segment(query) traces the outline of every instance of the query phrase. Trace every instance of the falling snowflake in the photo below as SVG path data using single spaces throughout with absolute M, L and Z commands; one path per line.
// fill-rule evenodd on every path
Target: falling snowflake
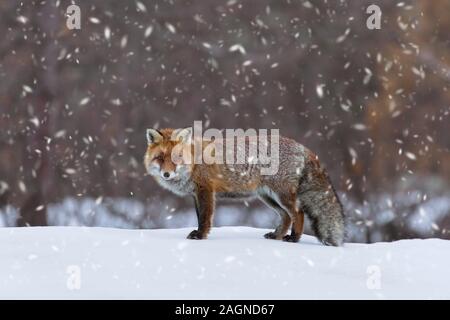
M 324 94 L 323 88 L 325 87 L 325 84 L 320 84 L 316 86 L 316 91 L 317 95 L 319 98 L 323 98 Z
M 246 51 L 244 47 L 240 44 L 236 44 L 232 45 L 229 49 L 230 52 L 240 52 L 242 54 L 246 54 Z

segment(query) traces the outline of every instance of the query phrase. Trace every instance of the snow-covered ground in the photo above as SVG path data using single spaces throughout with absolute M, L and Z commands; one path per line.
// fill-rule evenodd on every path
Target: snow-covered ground
M 243 227 L 230 227 L 214 228 L 206 241 L 185 240 L 185 237 L 191 229 L 139 230 L 75 227 L 42 227 L 38 228 L 0 228 L 0 298 L 53 298 L 68 299 L 91 298 L 147 299 L 338 299 L 450 298 L 450 279 L 448 275 L 450 263 L 450 241 L 434 239 L 426 240 L 406 240 L 389 243 L 363 244 L 347 244 L 341 248 L 327 247 L 319 244 L 313 237 L 304 235 L 300 243 L 288 243 L 262 238 L 268 230 Z

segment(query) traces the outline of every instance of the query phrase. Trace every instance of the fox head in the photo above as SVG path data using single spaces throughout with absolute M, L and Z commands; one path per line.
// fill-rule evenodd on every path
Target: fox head
M 146 136 L 148 145 L 144 160 L 145 167 L 148 173 L 156 178 L 164 180 L 177 180 L 190 174 L 192 167 L 189 155 L 190 155 L 192 136 L 192 127 L 180 129 L 147 129 Z

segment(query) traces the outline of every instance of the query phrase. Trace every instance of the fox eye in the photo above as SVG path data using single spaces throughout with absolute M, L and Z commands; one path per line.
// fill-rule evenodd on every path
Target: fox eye
M 183 160 L 183 154 L 181 151 L 180 153 L 174 154 L 172 159 L 175 164 L 182 164 Z
M 162 154 L 159 155 L 154 157 L 153 160 L 155 160 L 161 162 L 165 159 L 164 158 Z

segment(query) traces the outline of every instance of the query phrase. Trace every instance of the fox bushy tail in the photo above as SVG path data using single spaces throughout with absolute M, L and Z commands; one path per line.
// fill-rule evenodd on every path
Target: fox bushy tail
M 342 205 L 327 173 L 320 165 L 316 159 L 311 159 L 305 163 L 305 167 L 301 176 L 299 183 L 298 195 L 301 208 L 310 220 L 313 231 L 319 240 L 326 245 L 339 246 L 344 243 L 345 233 L 345 217 Z

